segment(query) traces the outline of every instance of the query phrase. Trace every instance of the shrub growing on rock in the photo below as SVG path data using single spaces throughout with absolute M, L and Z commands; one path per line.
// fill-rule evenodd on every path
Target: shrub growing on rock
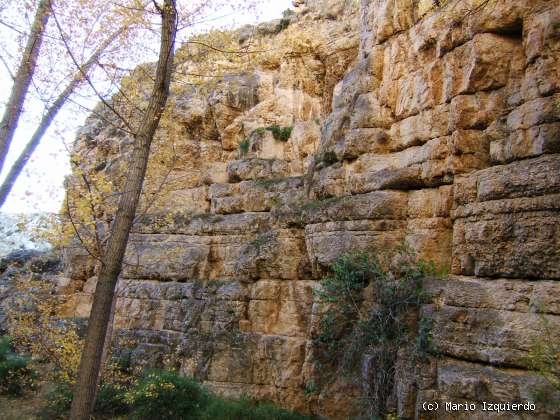
M 33 369 L 29 367 L 29 358 L 15 353 L 12 344 L 11 338 L 3 335 L 0 339 L 0 392 L 7 394 L 16 396 L 20 395 L 26 390 L 33 389 L 35 385 L 36 373 Z
M 393 389 L 397 350 L 407 345 L 412 348 L 419 360 L 424 359 L 426 353 L 431 352 L 431 323 L 421 319 L 419 333 L 413 328 L 424 293 L 422 287 L 423 279 L 436 274 L 435 264 L 417 259 L 413 252 L 401 246 L 394 252 L 371 256 L 363 253 L 358 253 L 343 255 L 331 265 L 331 275 L 323 279 L 322 287 L 316 294 L 324 309 L 318 332 L 314 339 L 317 363 L 329 365 L 336 376 L 341 374 L 350 377 L 359 378 L 364 354 L 373 360 L 376 367 L 368 397 L 373 418 L 383 417 L 388 413 L 386 403 Z M 364 297 L 364 290 L 370 286 L 374 302 L 368 302 Z
M 289 126 L 285 127 L 282 127 L 276 124 L 275 124 L 268 126 L 266 129 L 271 132 L 275 140 L 279 140 L 285 142 L 287 142 L 291 136 L 292 130 L 293 128 Z
M 240 142 L 239 145 L 239 150 L 242 157 L 245 157 L 248 153 L 250 145 L 250 140 L 247 138 L 246 138 Z

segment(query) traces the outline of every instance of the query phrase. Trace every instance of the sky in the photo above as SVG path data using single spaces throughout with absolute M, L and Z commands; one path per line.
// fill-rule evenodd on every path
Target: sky
M 79 112 L 75 109 L 71 110 L 61 110 L 56 121 L 46 134 L 23 173 L 19 177 L 17 182 L 1 211 L 8 213 L 22 213 L 59 212 L 64 195 L 64 189 L 63 184 L 65 176 L 70 172 L 68 149 L 72 143 L 75 136 L 75 132 L 83 123 L 87 116 L 87 112 Z M 293 5 L 291 0 L 264 0 L 259 5 L 257 11 L 250 14 L 237 13 L 233 15 L 210 17 L 213 23 L 219 26 L 240 26 L 244 24 L 262 22 L 281 17 L 282 12 Z M 0 175 L 1 182 L 12 164 L 17 157 L 34 131 L 42 112 L 42 105 L 31 98 L 24 107 L 25 112 L 20 121 L 5 164 L 4 169 Z M 3 65 L 0 69 L 0 116 L 7 100 L 12 86 L 12 80 Z M 4 36 L 3 32 L 9 30 L 0 26 L 0 36 Z M 199 32 L 204 28 L 198 27 Z

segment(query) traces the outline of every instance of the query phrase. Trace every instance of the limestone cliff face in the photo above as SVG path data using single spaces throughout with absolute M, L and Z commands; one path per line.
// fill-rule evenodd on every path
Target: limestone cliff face
M 289 16 L 290 31 L 307 30 L 317 35 L 313 54 L 285 55 L 279 62 L 262 64 L 251 73 L 220 81 L 209 92 L 183 91 L 172 98 L 172 114 L 185 128 L 176 144 L 180 154 L 169 170 L 173 184 L 135 227 L 119 287 L 115 319 L 117 331 L 132 344 L 133 360 L 152 365 L 170 356 L 185 374 L 194 375 L 223 395 L 248 395 L 272 400 L 284 406 L 336 418 L 346 418 L 361 390 L 344 379 L 314 393 L 306 392 L 319 373 L 311 357 L 311 339 L 319 318 L 312 291 L 331 262 L 345 251 L 381 249 L 404 242 L 451 271 L 448 278 L 426 284 L 434 299 L 421 310 L 434 319 L 433 342 L 443 355 L 419 369 L 408 364 L 405 354 L 398 366 L 394 403 L 401 418 L 430 418 L 422 409 L 422 401 L 515 401 L 527 399 L 543 379 L 527 370 L 526 358 L 534 338 L 542 333 L 541 310 L 560 339 L 560 10 L 557 0 L 491 0 L 486 7 L 478 8 L 480 1 L 450 1 L 440 10 L 429 1 L 403 0 L 345 1 L 297 1 L 296 15 Z M 74 146 L 88 166 L 104 173 L 121 172 L 128 141 L 93 115 Z M 94 266 L 84 253 L 70 248 L 66 253 L 66 273 L 83 291 L 76 295 L 77 314 L 86 314 L 95 282 Z M 277 38 L 277 22 L 239 31 L 240 44 L 252 35 Z M 560 414 L 557 407 L 541 402 L 530 418 L 552 418 Z M 290 138 L 284 142 L 263 128 L 275 124 L 293 127 Z M 462 418 L 462 414 L 439 412 L 436 418 Z M 365 365 L 363 383 L 375 367 Z M 246 138 L 246 153 L 237 146 Z

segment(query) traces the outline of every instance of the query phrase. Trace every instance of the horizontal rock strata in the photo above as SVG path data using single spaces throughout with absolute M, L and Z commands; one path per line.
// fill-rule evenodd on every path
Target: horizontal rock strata
M 528 368 L 527 357 L 534 342 L 550 325 L 553 340 L 560 340 L 560 56 L 560 12 L 557 2 L 541 0 L 495 0 L 477 10 L 478 1 L 451 1 L 439 9 L 429 1 L 374 0 L 360 2 L 329 0 L 300 1 L 289 26 L 296 32 L 311 27 L 321 41 L 314 56 L 285 56 L 277 66 L 263 66 L 232 84 L 217 85 L 213 94 L 175 94 L 173 111 L 185 130 L 177 145 L 181 153 L 171 172 L 174 186 L 134 225 L 118 290 L 115 324 L 119 337 L 127 341 L 132 362 L 156 366 L 169 356 L 184 374 L 193 375 L 226 396 L 248 395 L 277 402 L 286 407 L 340 419 L 349 417 L 361 389 L 342 380 L 310 393 L 309 388 L 319 374 L 313 362 L 311 339 L 321 314 L 312 294 L 331 262 L 347 251 L 377 252 L 404 243 L 451 272 L 447 278 L 427 281 L 430 298 L 421 311 L 433 319 L 433 342 L 441 354 L 420 369 L 399 367 L 393 399 L 399 418 L 558 418 L 560 409 L 549 400 L 539 403 L 535 413 L 503 413 L 490 416 L 423 411 L 423 401 L 515 402 L 533 399 L 532 392 L 548 383 Z M 91 168 L 102 158 L 107 161 L 102 173 L 117 173 L 127 141 L 115 137 L 93 116 L 75 144 L 76 153 L 86 155 Z M 85 283 L 75 313 L 87 314 L 95 279 L 94 264 L 78 246 L 65 250 L 66 276 Z M 275 139 L 268 126 L 293 127 L 288 141 Z M 101 144 L 118 144 L 117 150 L 107 154 Z M 259 26 L 259 36 L 281 36 Z M 254 32 L 242 29 L 241 44 Z M 238 151 L 240 141 L 247 141 L 247 152 Z

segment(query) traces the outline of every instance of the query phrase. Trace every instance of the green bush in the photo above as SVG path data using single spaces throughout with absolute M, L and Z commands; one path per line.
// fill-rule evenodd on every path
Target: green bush
M 248 138 L 246 138 L 240 142 L 239 145 L 239 149 L 241 153 L 241 155 L 245 157 L 248 153 L 249 152 L 250 142 Z
M 228 420 L 301 420 L 309 418 L 277 407 L 269 403 L 259 403 L 245 397 L 238 400 L 228 400 L 212 394 L 193 379 L 182 377 L 175 373 L 166 371 L 150 371 L 142 378 L 134 388 L 127 393 L 127 399 L 131 406 L 131 419 L 147 419 L 151 418 L 164 419 Z
M 290 19 L 286 18 L 282 18 L 275 28 L 275 32 L 278 33 L 282 32 L 284 30 L 290 25 L 291 21 Z
M 376 366 L 368 396 L 373 417 L 384 417 L 387 413 L 386 403 L 394 385 L 394 373 L 398 349 L 407 344 L 412 344 L 415 333 L 411 334 L 411 319 L 415 319 L 424 296 L 422 285 L 423 279 L 436 274 L 434 263 L 418 260 L 413 252 L 401 246 L 395 252 L 372 256 L 361 253 L 344 255 L 331 265 L 331 275 L 322 280 L 322 287 L 317 293 L 320 302 L 325 309 L 314 343 L 316 350 L 317 363 L 330 366 L 330 371 L 350 377 L 359 377 L 363 355 L 368 354 L 372 357 Z M 420 329 L 415 348 L 420 359 L 424 358 L 426 353 L 431 347 L 431 323 L 427 319 L 420 322 Z M 364 304 L 364 288 L 372 286 L 375 304 Z
M 70 409 L 72 401 L 72 388 L 68 382 L 61 382 L 56 384 L 54 388 L 49 392 L 47 394 L 45 398 L 45 404 L 39 416 L 42 420 L 55 420 L 67 418 L 68 413 Z
M 260 127 L 251 131 L 250 135 L 249 133 L 249 138 L 254 139 L 261 139 L 262 137 L 265 133 L 266 132 L 266 128 L 264 127 Z
M 338 159 L 334 151 L 327 151 L 325 152 L 324 152 L 314 156 L 314 163 L 317 169 L 319 169 L 330 166 L 337 162 L 339 160 Z
M 94 415 L 106 418 L 113 418 L 125 414 L 130 410 L 125 398 L 125 393 L 126 389 L 115 384 L 102 382 L 97 394 L 94 409 Z M 40 418 L 46 420 L 55 420 L 67 418 L 71 405 L 73 397 L 73 390 L 71 385 L 67 382 L 58 382 L 55 386 L 46 396 L 46 403 L 42 410 Z
M 275 124 L 268 126 L 266 129 L 271 132 L 272 132 L 274 139 L 279 140 L 285 142 L 287 142 L 291 136 L 292 131 L 293 127 L 289 126 L 285 127 L 282 127 L 276 124 Z
M 431 317 L 423 316 L 420 319 L 418 326 L 418 334 L 416 340 L 416 351 L 418 356 L 422 361 L 426 361 L 429 355 L 441 357 L 441 353 L 434 347 L 433 340 L 432 332 L 433 326 L 433 320 Z
M 34 388 L 37 375 L 35 371 L 29 367 L 29 357 L 16 354 L 14 351 L 11 338 L 3 335 L 0 339 L 0 392 L 11 395 L 19 396 L 26 390 Z
M 163 420 L 167 419 L 188 420 L 302 420 L 309 418 L 280 408 L 268 403 L 259 403 L 245 397 L 238 400 L 228 400 L 212 394 L 192 378 L 183 377 L 173 372 L 158 370 L 149 370 L 134 385 L 127 387 L 110 384 L 102 384 L 97 394 L 93 417 L 101 418 L 154 419 Z M 47 403 L 43 408 L 40 418 L 46 420 L 66 419 L 72 403 L 72 388 L 67 382 L 57 383 L 54 389 L 47 394 Z
M 127 392 L 126 399 L 131 407 L 131 419 L 196 419 L 198 412 L 208 404 L 210 397 L 209 393 L 198 383 L 194 379 L 182 377 L 175 373 L 166 371 L 153 370 L 146 373 L 131 390 Z
M 126 413 L 130 410 L 126 400 L 126 388 L 114 383 L 102 383 L 97 393 L 95 404 L 94 413 L 105 416 L 109 416 L 112 418 Z
M 214 397 L 200 415 L 199 420 L 302 420 L 310 418 L 285 410 L 281 409 L 269 403 L 257 403 L 246 397 L 236 400 L 230 400 Z

